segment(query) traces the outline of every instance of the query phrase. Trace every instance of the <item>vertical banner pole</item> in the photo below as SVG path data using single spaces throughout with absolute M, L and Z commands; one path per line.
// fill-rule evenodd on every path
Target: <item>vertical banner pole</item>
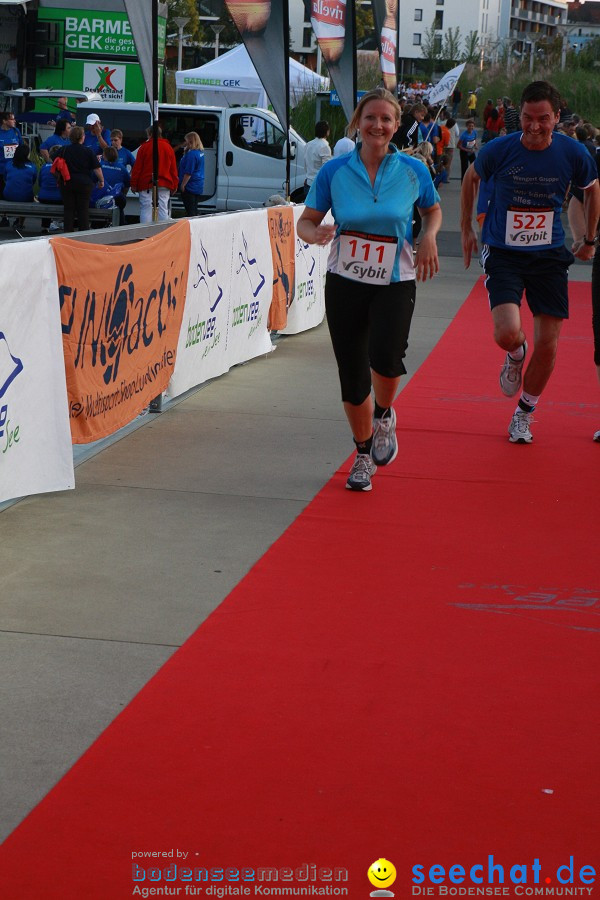
M 285 49 L 285 62 L 284 66 L 285 76 L 285 108 L 286 120 L 285 124 L 287 144 L 286 165 L 286 173 L 285 194 L 286 200 L 290 201 L 291 187 L 291 147 L 290 124 L 290 86 L 289 63 L 289 4 L 284 0 L 283 5 L 283 45 Z
M 158 0 L 152 0 L 152 6 L 151 10 L 152 18 L 152 110 L 153 148 L 152 164 L 153 168 L 152 179 L 152 195 L 153 211 L 152 216 L 154 222 L 158 221 L 158 173 L 159 165 L 158 142 L 158 107 L 159 81 L 158 77 L 159 71 L 158 48 Z

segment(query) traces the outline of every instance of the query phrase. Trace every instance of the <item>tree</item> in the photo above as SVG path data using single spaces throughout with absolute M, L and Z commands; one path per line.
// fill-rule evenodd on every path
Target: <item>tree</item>
M 475 64 L 479 62 L 480 52 L 480 45 L 478 32 L 477 30 L 470 31 L 465 39 L 465 48 L 463 52 L 462 61 L 463 61 L 469 64 Z
M 372 8 L 370 7 L 361 7 L 356 8 L 356 39 L 357 43 L 369 36 L 374 32 L 374 22 Z
M 431 77 L 436 67 L 436 63 L 441 57 L 441 41 L 440 37 L 437 33 L 434 20 L 431 25 L 424 33 L 421 47 L 422 55 L 425 61 L 424 69 L 427 75 Z
M 191 40 L 195 42 L 199 42 L 201 37 L 201 29 L 198 11 L 195 0 L 169 0 L 168 8 L 167 33 L 178 33 L 178 27 L 173 20 L 176 17 L 186 17 L 190 20 L 184 28 L 184 34 L 188 35 Z
M 460 33 L 460 26 L 447 29 L 443 36 L 441 56 L 443 60 L 454 64 L 460 59 L 460 47 L 462 40 Z

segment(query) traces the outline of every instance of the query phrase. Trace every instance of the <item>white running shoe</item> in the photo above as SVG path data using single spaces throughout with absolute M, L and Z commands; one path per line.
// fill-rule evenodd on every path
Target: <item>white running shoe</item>
M 358 453 L 356 457 L 346 483 L 346 488 L 350 490 L 367 492 L 372 490 L 371 478 L 376 473 L 376 466 L 368 454 L 362 454 Z
M 385 418 L 374 418 L 373 423 L 374 429 L 371 450 L 371 457 L 374 463 L 378 466 L 384 466 L 389 464 L 396 458 L 398 451 L 398 446 L 396 434 L 396 415 L 394 409 L 390 407 L 390 416 Z
M 532 414 L 521 410 L 518 410 L 514 413 L 508 428 L 509 441 L 515 443 L 531 443 L 533 440 L 533 436 L 530 430 L 530 426 L 532 419 Z
M 596 442 L 600 442 L 600 430 L 594 433 L 593 440 Z
M 523 358 L 518 361 L 513 360 L 507 352 L 500 374 L 500 386 L 503 393 L 507 396 L 512 397 L 519 391 L 522 381 L 522 372 L 527 352 L 527 342 L 525 341 L 523 345 Z

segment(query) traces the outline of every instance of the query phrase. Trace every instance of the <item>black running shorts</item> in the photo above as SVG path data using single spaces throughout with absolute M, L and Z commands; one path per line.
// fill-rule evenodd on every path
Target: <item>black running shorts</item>
M 385 377 L 393 378 L 407 373 L 403 362 L 406 352 L 410 327 L 415 304 L 416 284 L 414 280 L 392 283 L 388 285 L 367 285 L 327 272 L 325 291 L 325 304 L 328 324 L 338 367 L 343 401 L 359 405 L 368 397 L 371 390 L 371 369 Z
M 505 303 L 513 303 L 520 306 L 523 292 L 533 315 L 543 314 L 562 319 L 568 318 L 568 267 L 574 262 L 574 257 L 564 246 L 560 248 L 526 252 L 483 245 L 482 260 L 486 276 L 485 285 L 488 293 L 491 309 Z

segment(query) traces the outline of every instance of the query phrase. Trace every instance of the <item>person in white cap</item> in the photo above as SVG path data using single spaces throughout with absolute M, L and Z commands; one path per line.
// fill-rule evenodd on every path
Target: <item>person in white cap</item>
M 111 146 L 111 142 L 110 131 L 102 126 L 99 115 L 92 113 L 87 116 L 85 128 L 85 133 L 84 146 L 88 146 L 94 153 L 97 157 L 101 158 L 105 148 Z

